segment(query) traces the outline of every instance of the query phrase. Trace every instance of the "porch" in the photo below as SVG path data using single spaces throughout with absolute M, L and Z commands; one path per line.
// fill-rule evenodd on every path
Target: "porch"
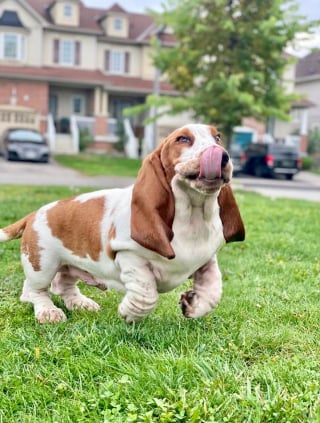
M 91 138 L 90 148 L 99 151 L 105 151 L 112 150 L 116 144 L 121 143 L 128 151 L 128 142 L 130 153 L 137 157 L 139 145 L 144 136 L 143 116 L 135 117 L 129 120 L 124 118 L 124 109 L 145 102 L 145 96 L 107 92 L 104 87 L 97 87 L 87 88 L 52 85 L 49 89 L 49 113 L 47 119 L 47 134 L 53 154 L 73 154 L 78 153 L 82 146 L 81 142 L 84 135 Z

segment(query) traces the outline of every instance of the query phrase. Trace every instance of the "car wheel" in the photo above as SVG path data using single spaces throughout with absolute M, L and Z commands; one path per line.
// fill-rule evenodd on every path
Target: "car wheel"
M 293 174 L 286 174 L 285 177 L 287 180 L 292 180 L 294 176 Z

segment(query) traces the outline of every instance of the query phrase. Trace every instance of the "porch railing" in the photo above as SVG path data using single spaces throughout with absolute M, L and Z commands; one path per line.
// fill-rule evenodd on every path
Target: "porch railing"
M 78 117 L 74 115 L 73 114 L 70 118 L 70 130 L 72 138 L 73 148 L 75 154 L 79 153 L 79 138 L 80 132 L 78 120 Z
M 123 122 L 124 124 L 124 128 L 127 139 L 127 141 L 124 146 L 124 147 L 127 157 L 132 158 L 137 158 L 139 157 L 138 150 L 138 141 L 134 133 L 129 119 L 125 118 Z
M 51 151 L 54 152 L 55 148 L 56 131 L 54 121 L 52 114 L 49 114 L 47 117 L 47 137 L 49 142 L 49 146 Z

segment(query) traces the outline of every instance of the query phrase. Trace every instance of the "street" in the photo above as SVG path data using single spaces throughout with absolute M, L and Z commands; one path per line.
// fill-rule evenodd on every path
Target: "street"
M 272 179 L 253 177 L 255 176 L 243 175 L 234 177 L 233 182 L 233 186 L 236 188 L 256 192 L 271 198 L 292 198 L 320 202 L 320 176 L 309 172 L 301 171 L 290 181 L 283 179 Z
M 59 185 L 76 186 L 103 187 L 107 188 L 128 186 L 134 182 L 134 178 L 99 176 L 86 176 L 76 171 L 61 166 L 53 161 L 50 164 L 22 162 L 8 162 L 0 158 L 0 184 L 43 185 Z M 235 189 L 241 189 L 249 191 L 253 191 L 272 198 L 294 198 L 320 202 L 320 175 L 315 175 L 309 172 L 302 171 L 296 175 L 292 181 L 288 181 L 283 179 L 270 179 L 253 177 L 248 175 L 237 176 L 233 178 L 232 184 Z

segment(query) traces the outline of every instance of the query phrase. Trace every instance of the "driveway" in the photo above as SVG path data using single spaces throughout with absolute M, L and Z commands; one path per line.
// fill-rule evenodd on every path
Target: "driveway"
M 134 183 L 134 178 L 98 176 L 94 177 L 86 176 L 77 171 L 72 170 L 59 165 L 53 161 L 48 164 L 20 162 L 8 162 L 0 158 L 0 184 L 31 185 L 56 185 L 111 188 L 116 187 L 125 187 Z M 299 172 L 292 181 L 259 178 L 247 176 L 234 177 L 232 184 L 235 189 L 241 189 L 249 191 L 253 191 L 272 198 L 294 198 L 320 202 L 320 176 L 307 172 Z

